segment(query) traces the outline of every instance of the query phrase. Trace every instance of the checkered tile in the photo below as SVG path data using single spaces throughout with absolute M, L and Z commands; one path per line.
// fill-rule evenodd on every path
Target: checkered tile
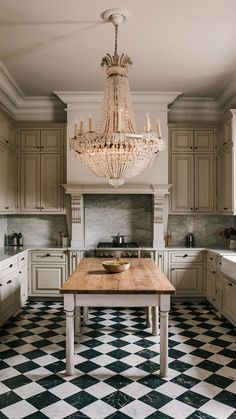
M 96 308 L 90 310 L 89 322 L 83 329 L 79 344 L 75 344 L 75 355 L 76 374 L 70 378 L 65 375 L 65 319 L 62 303 L 29 302 L 23 308 L 20 314 L 6 323 L 0 331 L 0 418 L 21 419 L 41 419 L 45 418 L 60 419 L 68 418 L 113 419 L 175 418 L 184 419 L 236 418 L 236 391 L 235 332 L 230 324 L 216 317 L 208 303 L 176 303 L 172 305 L 170 316 L 169 335 L 169 377 L 165 379 L 159 377 L 159 337 L 151 336 L 151 330 L 146 328 L 144 311 L 140 308 L 134 309 L 114 308 L 116 309 Z

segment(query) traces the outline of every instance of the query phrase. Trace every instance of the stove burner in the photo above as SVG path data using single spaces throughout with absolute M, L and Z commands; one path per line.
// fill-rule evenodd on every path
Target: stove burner
M 127 242 L 119 244 L 118 243 L 108 242 L 99 242 L 97 246 L 97 248 L 137 248 L 139 247 L 137 243 L 135 242 Z

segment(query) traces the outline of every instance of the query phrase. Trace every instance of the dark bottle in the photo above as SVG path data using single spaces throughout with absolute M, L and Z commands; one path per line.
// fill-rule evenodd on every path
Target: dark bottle
M 194 247 L 194 238 L 193 233 L 188 233 L 185 240 L 186 247 L 190 247 L 188 248 Z
M 21 231 L 18 235 L 18 244 L 19 246 L 23 246 L 23 237 Z

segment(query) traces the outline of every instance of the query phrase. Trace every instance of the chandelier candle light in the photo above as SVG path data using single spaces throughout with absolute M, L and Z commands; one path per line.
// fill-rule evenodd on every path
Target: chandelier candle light
M 158 155 L 159 151 L 165 149 L 165 141 L 162 139 L 159 121 L 156 122 L 156 133 L 152 130 L 150 118 L 146 113 L 146 122 L 144 132 L 140 133 L 136 133 L 134 116 L 130 96 L 130 92 L 128 80 L 128 66 L 132 64 L 130 57 L 124 54 L 118 55 L 117 51 L 118 39 L 118 26 L 126 20 L 130 15 L 129 11 L 118 9 L 111 9 L 103 12 L 102 17 L 105 21 L 112 22 L 115 27 L 115 46 L 114 55 L 106 54 L 102 60 L 101 65 L 106 67 L 107 82 L 99 119 L 95 131 L 93 128 L 91 115 L 89 115 L 88 130 L 84 130 L 83 120 L 75 123 L 74 137 L 70 141 L 70 145 L 74 149 L 76 157 L 87 167 L 98 176 L 108 178 L 111 185 L 117 187 L 123 184 L 125 179 L 134 177 L 150 166 Z

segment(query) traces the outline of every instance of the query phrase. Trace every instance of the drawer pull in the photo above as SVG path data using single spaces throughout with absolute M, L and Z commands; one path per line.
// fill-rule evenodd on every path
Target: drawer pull
M 227 283 L 229 284 L 227 285 L 232 287 L 232 283 Z
M 24 257 L 20 259 L 22 260 L 21 261 L 25 260 L 25 257 Z
M 5 209 L 9 209 L 9 206 L 6 206 Z
M 10 263 L 9 268 L 12 268 L 13 266 L 13 264 L 11 264 Z
M 0 286 L 2 286 L 2 283 L 0 283 Z
M 226 140 L 223 144 L 224 145 L 228 144 L 227 143 Z
M 188 254 L 184 254 L 183 257 L 184 258 L 188 257 Z
M 170 270 L 174 271 L 176 269 L 173 268 Z
M 12 283 L 12 280 L 8 280 L 7 283 L 8 284 Z
M 73 254 L 73 258 L 77 257 L 76 256 L 76 254 Z
M 159 258 L 162 258 L 162 255 L 160 253 Z
M 211 272 L 214 274 L 217 272 L 214 270 Z
M 208 258 L 213 261 L 213 257 Z
M 23 273 L 21 272 L 23 271 L 19 271 L 19 274 Z
M 229 208 L 225 207 L 224 206 L 224 210 L 227 210 Z
M 40 209 L 39 205 L 38 207 L 37 205 L 36 209 Z
M 49 252 L 48 254 L 47 252 L 46 257 L 50 257 L 51 256 Z

